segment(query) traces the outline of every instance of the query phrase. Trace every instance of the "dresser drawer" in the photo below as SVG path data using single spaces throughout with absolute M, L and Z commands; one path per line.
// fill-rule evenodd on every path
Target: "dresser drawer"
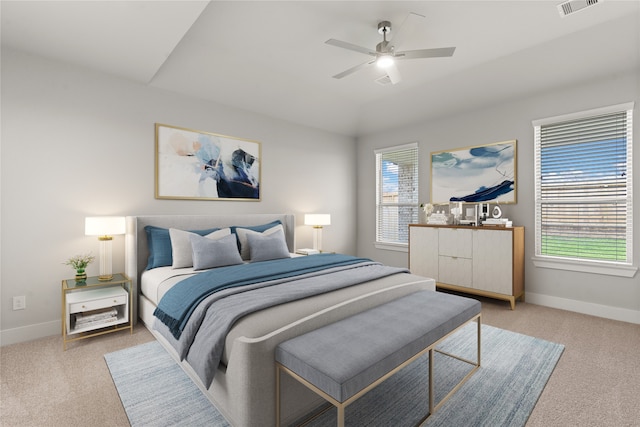
M 438 277 L 438 282 L 467 287 L 472 287 L 472 259 L 468 258 L 443 256 L 439 256 Z
M 438 245 L 439 243 L 439 255 L 444 256 L 468 258 L 472 258 L 472 230 L 459 228 L 440 228 L 439 231 Z

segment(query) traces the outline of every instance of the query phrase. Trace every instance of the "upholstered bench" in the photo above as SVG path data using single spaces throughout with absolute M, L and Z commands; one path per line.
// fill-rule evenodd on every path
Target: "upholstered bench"
M 469 298 L 432 291 L 420 291 L 373 308 L 281 343 L 276 349 L 276 426 L 280 425 L 281 412 L 280 391 L 281 372 L 285 372 L 338 408 L 337 425 L 344 426 L 344 408 L 411 362 L 429 352 L 429 405 L 427 417 L 435 412 L 480 366 L 481 309 L 480 302 Z M 473 361 L 453 356 L 475 366 L 434 408 L 433 372 L 434 364 L 433 350 L 437 344 L 457 329 L 474 320 L 477 322 L 477 360 Z

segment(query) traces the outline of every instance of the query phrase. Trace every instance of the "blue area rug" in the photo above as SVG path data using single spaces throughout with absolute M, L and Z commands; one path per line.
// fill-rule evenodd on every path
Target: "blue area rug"
M 564 349 L 561 345 L 482 324 L 482 366 L 454 395 L 425 422 L 424 426 L 524 426 Z M 132 426 L 229 426 L 224 418 L 156 341 L 105 355 L 106 361 L 128 417 Z M 346 408 L 346 426 L 413 426 L 426 415 L 428 402 L 428 359 L 426 355 L 405 368 L 351 405 Z M 436 353 L 434 364 L 435 401 L 439 402 L 472 367 L 464 362 Z M 476 326 L 472 323 L 444 341 L 437 349 L 475 360 L 476 344 Z M 335 409 L 330 409 L 314 420 L 310 426 L 335 426 Z

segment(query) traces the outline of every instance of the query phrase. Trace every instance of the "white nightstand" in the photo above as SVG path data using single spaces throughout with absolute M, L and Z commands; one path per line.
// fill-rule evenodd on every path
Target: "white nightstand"
M 130 279 L 122 273 L 114 274 L 112 281 L 99 281 L 97 277 L 89 277 L 84 281 L 77 281 L 73 279 L 62 280 L 62 322 L 63 350 L 66 350 L 67 343 L 74 341 L 117 331 L 129 329 L 132 335 L 133 330 L 132 313 L 132 284 Z

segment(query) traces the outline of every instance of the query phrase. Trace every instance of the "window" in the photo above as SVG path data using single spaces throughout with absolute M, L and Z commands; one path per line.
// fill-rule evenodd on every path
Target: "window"
M 628 267 L 632 262 L 632 115 L 633 102 L 564 116 L 534 121 L 535 153 L 535 246 L 536 256 L 559 260 L 576 261 L 583 263 L 610 263 Z
M 416 143 L 376 150 L 376 243 L 388 249 L 401 248 L 406 248 L 408 243 L 408 224 L 418 222 L 418 147 Z

